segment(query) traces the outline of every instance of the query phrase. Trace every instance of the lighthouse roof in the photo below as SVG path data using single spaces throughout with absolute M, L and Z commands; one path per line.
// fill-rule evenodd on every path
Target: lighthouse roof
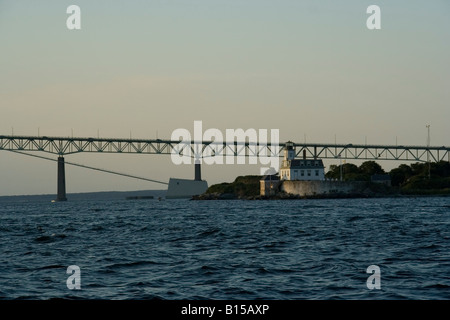
M 283 161 L 283 168 L 287 168 L 306 169 L 313 169 L 324 168 L 323 161 L 320 159 L 295 159 L 291 160 Z

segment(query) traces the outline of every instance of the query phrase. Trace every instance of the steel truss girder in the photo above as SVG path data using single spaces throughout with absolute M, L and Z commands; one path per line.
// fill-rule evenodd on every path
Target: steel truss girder
M 204 141 L 200 142 L 192 141 L 186 143 L 178 141 L 155 139 L 121 139 L 87 138 L 32 136 L 8 136 L 2 135 L 0 139 L 0 150 L 21 151 L 38 151 L 61 155 L 66 155 L 84 152 L 99 153 L 126 153 L 149 154 L 170 154 L 174 152 L 188 155 L 192 157 L 237 156 L 253 157 L 264 156 L 283 156 L 285 143 L 277 145 L 269 143 L 259 145 L 249 142 L 219 143 L 212 141 Z M 304 151 L 307 158 L 338 159 L 373 160 L 393 160 L 427 162 L 450 161 L 450 147 L 422 146 L 363 145 L 339 144 L 294 143 L 297 157 L 303 157 Z

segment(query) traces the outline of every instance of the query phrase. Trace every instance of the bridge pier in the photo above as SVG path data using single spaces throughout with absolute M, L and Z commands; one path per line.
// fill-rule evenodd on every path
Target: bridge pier
M 65 168 L 64 157 L 60 156 L 58 158 L 57 187 L 57 196 L 56 201 L 67 201 L 66 195 L 65 176 Z
M 199 160 L 196 160 L 195 163 L 195 181 L 201 181 L 201 165 Z

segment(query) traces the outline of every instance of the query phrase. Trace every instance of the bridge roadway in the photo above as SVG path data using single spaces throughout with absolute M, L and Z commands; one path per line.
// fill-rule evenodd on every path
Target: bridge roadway
M 236 155 L 255 156 L 261 154 L 282 156 L 287 143 L 281 143 L 277 146 L 271 145 L 271 143 L 255 148 L 255 144 L 248 142 L 238 142 L 228 145 L 224 142 L 217 145 L 212 141 L 204 141 L 200 142 L 192 141 L 183 145 L 178 141 L 159 139 L 125 139 L 65 137 L 27 136 L 0 135 L 0 150 L 17 151 L 39 151 L 54 154 L 61 156 L 82 152 L 101 153 L 126 153 L 149 154 L 161 154 L 184 153 L 194 157 L 196 150 L 201 151 L 196 154 L 213 154 L 219 152 L 223 155 L 238 156 Z M 309 158 L 334 159 L 377 160 L 393 160 L 427 162 L 450 161 L 450 147 L 442 146 L 387 145 L 338 144 L 308 143 L 294 143 L 297 157 L 305 155 Z

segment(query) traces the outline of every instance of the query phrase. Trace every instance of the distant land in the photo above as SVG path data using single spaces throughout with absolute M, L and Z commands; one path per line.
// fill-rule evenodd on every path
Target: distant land
M 111 201 L 118 200 L 125 200 L 128 198 L 137 198 L 136 201 L 141 200 L 141 198 L 149 197 L 153 196 L 155 200 L 159 197 L 165 197 L 167 190 L 138 190 L 136 191 L 108 191 L 98 192 L 76 193 L 68 193 L 67 195 L 68 201 L 96 201 L 107 200 Z M 0 196 L 0 202 L 29 202 L 46 201 L 50 202 L 56 198 L 56 193 L 55 194 L 27 195 Z M 144 201 L 149 199 L 142 199 Z

